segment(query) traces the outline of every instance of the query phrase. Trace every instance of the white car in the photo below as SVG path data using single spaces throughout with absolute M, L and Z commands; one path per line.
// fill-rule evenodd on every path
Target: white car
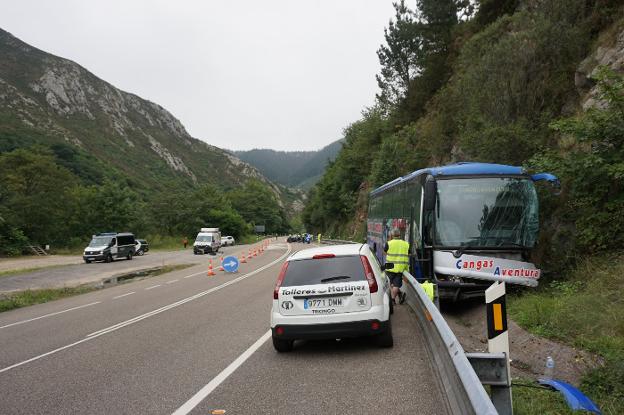
M 390 282 L 367 244 L 346 244 L 307 249 L 298 252 L 290 256 L 283 265 L 275 287 L 271 315 L 271 324 L 273 345 L 278 352 L 287 352 L 292 350 L 295 340 L 304 339 L 330 339 L 365 336 L 376 336 L 377 343 L 383 347 L 392 347 L 393 341 L 390 317 L 392 310 L 390 295 Z
M 221 238 L 221 246 L 233 246 L 235 243 L 235 239 L 231 236 L 224 236 L 222 237 Z

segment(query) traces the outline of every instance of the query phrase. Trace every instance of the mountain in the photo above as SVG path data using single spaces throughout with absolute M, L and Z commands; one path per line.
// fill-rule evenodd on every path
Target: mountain
M 304 189 L 308 189 L 314 185 L 320 178 L 325 170 L 329 161 L 333 161 L 342 147 L 343 140 L 338 140 L 316 151 L 278 151 L 267 149 L 255 149 L 247 151 L 237 151 L 233 153 L 244 161 L 254 166 L 265 176 L 274 182 L 279 183 L 285 186 Z
M 0 136 L 0 153 L 38 144 L 51 147 L 58 157 L 74 168 L 74 172 L 88 181 L 97 182 L 100 177 L 120 173 L 134 190 L 145 192 L 180 187 L 192 187 L 200 183 L 214 183 L 225 188 L 235 187 L 252 178 L 261 180 L 279 194 L 283 191 L 270 182 L 255 169 L 230 153 L 190 136 L 178 119 L 159 105 L 118 89 L 94 75 L 76 63 L 47 53 L 28 45 L 0 28 Z

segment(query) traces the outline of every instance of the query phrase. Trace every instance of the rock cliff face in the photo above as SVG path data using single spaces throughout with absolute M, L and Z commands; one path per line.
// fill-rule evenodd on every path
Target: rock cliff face
M 620 74 L 624 73 L 624 29 L 617 30 L 613 29 L 611 40 L 600 42 L 592 54 L 582 61 L 575 74 L 575 84 L 582 96 L 581 103 L 582 107 L 586 110 L 592 107 L 600 107 L 604 105 L 598 98 L 598 91 L 594 81 L 598 72 L 600 67 L 607 67 Z
M 118 89 L 102 80 L 72 61 L 51 55 L 24 43 L 0 28 L 0 147 L 5 150 L 35 144 L 52 145 L 62 143 L 77 147 L 132 177 L 133 183 L 140 187 L 158 187 L 163 180 L 193 183 L 217 182 L 225 187 L 237 186 L 250 178 L 257 178 L 267 183 L 280 196 L 282 190 L 270 182 L 255 169 L 230 153 L 191 137 L 179 120 L 159 105 Z

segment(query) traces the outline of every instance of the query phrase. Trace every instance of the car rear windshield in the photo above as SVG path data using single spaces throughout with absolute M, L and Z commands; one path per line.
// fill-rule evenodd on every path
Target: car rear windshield
M 311 259 L 290 261 L 282 285 L 284 287 L 321 284 L 359 281 L 366 280 L 366 278 L 360 256 L 342 256 L 333 258 Z

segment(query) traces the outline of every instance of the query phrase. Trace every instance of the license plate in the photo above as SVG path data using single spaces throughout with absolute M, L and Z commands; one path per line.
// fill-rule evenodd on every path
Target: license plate
M 316 309 L 332 307 L 341 307 L 344 305 L 343 298 L 323 298 L 319 299 L 304 299 L 304 309 Z

